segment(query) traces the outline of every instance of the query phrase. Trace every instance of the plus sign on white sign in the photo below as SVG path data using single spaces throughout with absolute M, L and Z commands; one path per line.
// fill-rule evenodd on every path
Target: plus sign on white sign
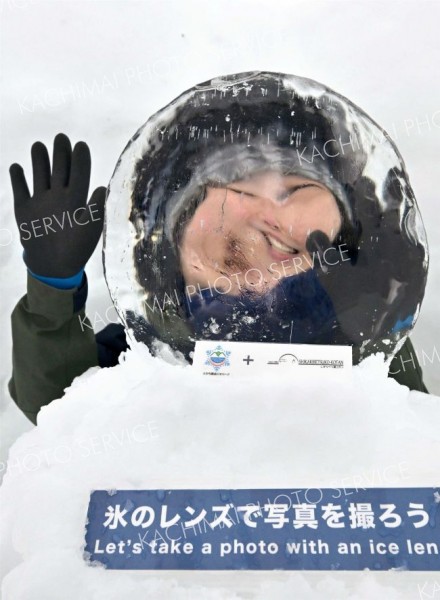
M 205 375 L 220 376 L 273 373 L 278 373 L 282 375 L 307 376 L 311 374 L 319 374 L 325 377 L 343 377 L 351 374 L 352 362 L 352 352 L 350 346 L 331 346 L 317 345 L 216 341 L 197 341 L 195 348 L 193 360 L 193 367 Z

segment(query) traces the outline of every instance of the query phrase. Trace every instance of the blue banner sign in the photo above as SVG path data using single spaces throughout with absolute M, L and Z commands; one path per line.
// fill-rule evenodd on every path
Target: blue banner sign
M 86 531 L 85 559 L 90 562 L 98 562 L 110 569 L 225 570 L 364 570 L 402 569 L 418 571 L 440 570 L 440 488 L 307 489 L 308 490 L 290 489 L 186 490 L 152 490 L 94 491 L 90 498 Z

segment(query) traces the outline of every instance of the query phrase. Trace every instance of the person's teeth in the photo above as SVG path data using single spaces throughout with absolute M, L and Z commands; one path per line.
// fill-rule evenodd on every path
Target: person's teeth
M 297 251 L 293 248 L 286 245 L 269 235 L 267 236 L 268 238 L 270 243 L 274 248 L 283 252 L 294 253 Z

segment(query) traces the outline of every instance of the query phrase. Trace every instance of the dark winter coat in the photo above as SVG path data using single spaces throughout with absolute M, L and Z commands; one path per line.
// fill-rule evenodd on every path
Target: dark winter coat
M 69 290 L 61 290 L 49 286 L 28 275 L 27 293 L 17 304 L 12 314 L 13 358 L 13 371 L 9 386 L 10 394 L 23 413 L 35 424 L 39 410 L 53 400 L 62 397 L 65 389 L 70 386 L 74 378 L 80 375 L 92 366 L 109 367 L 117 365 L 119 354 L 128 348 L 123 327 L 112 323 L 95 335 L 91 325 L 85 314 L 85 304 L 87 297 L 87 280 L 84 276 L 82 287 Z M 391 363 L 390 374 L 395 380 L 411 389 L 426 392 L 421 369 L 409 338 Z

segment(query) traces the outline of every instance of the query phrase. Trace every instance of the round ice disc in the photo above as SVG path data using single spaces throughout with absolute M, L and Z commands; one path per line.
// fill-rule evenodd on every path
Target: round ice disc
M 296 76 L 265 72 L 251 72 L 216 78 L 191 88 L 153 116 L 133 136 L 120 157 L 109 186 L 106 209 L 104 258 L 106 279 L 114 304 L 130 336 L 154 349 L 156 340 L 166 343 L 189 359 L 197 339 L 351 345 L 355 364 L 368 355 L 381 350 L 390 358 L 403 343 L 418 315 L 426 283 L 428 255 L 424 228 L 401 156 L 387 134 L 357 106 L 321 84 Z

